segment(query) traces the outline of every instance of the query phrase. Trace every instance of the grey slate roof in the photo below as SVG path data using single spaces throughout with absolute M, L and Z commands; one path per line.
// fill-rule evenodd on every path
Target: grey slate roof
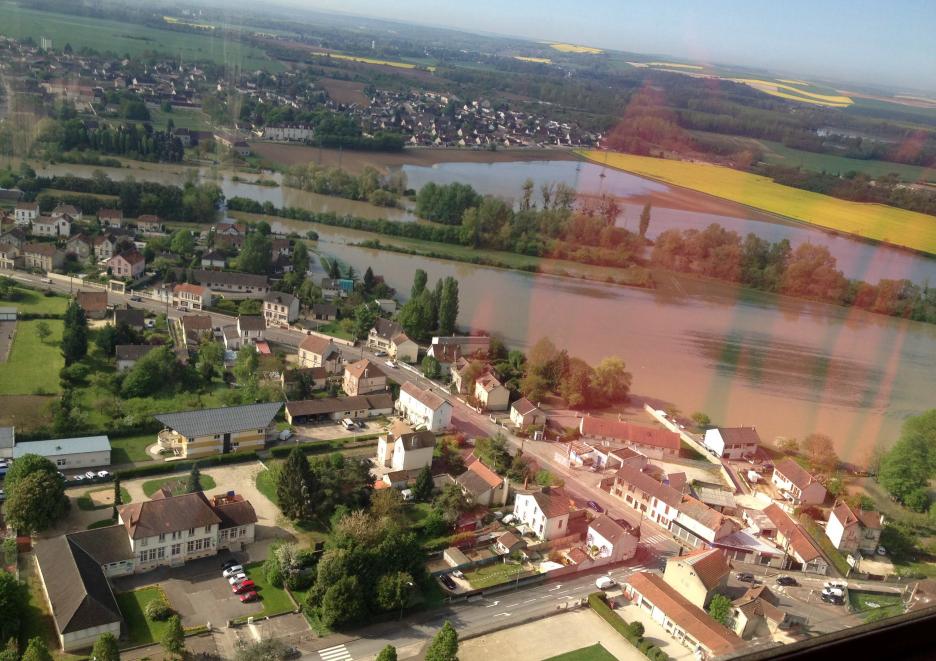
M 52 608 L 52 613 L 58 631 L 62 634 L 80 631 L 121 621 L 121 613 L 99 562 L 91 556 L 71 534 L 43 540 L 36 546 L 36 554 L 43 580 Z
M 189 438 L 208 435 L 231 433 L 252 429 L 262 429 L 269 425 L 282 406 L 282 402 L 275 402 L 191 411 L 159 414 L 154 417 L 168 427 Z
M 111 448 L 108 436 L 93 436 L 87 437 L 57 439 L 17 443 L 13 448 L 13 459 L 21 457 L 26 454 L 34 454 L 46 457 L 82 453 L 104 451 L 110 452 Z
M 134 557 L 125 528 L 118 523 L 110 526 L 68 534 L 68 536 L 72 542 L 77 544 L 95 560 L 100 564 L 104 565 L 125 560 L 129 560 Z
M 115 349 L 116 360 L 138 360 L 157 347 L 153 345 L 142 344 L 144 345 L 117 345 Z

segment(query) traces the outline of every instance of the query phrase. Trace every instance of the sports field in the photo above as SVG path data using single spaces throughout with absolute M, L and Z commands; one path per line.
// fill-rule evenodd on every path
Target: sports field
M 169 29 L 163 30 L 141 25 L 88 17 L 33 10 L 3 1 L 0 5 L 0 34 L 20 38 L 31 37 L 38 42 L 40 37 L 52 38 L 54 49 L 62 49 L 67 42 L 76 50 L 83 48 L 114 52 L 119 55 L 139 56 L 147 51 L 161 52 L 188 62 L 206 60 L 221 64 L 240 65 L 247 69 L 264 68 L 273 72 L 283 70 L 281 63 L 270 58 L 260 49 L 207 33 L 197 34 Z
M 64 326 L 61 320 L 29 321 L 17 321 L 16 332 L 8 361 L 0 365 L 0 395 L 26 395 L 53 394 L 60 392 L 59 371 L 65 364 L 59 347 Z M 38 328 L 44 322 L 51 332 L 49 337 L 45 340 L 40 339 Z
M 930 253 L 936 255 L 936 218 L 926 215 L 882 205 L 851 202 L 777 184 L 768 178 L 710 164 L 669 160 L 613 152 L 583 151 L 584 156 L 594 162 L 674 185 L 691 189 L 829 229 Z

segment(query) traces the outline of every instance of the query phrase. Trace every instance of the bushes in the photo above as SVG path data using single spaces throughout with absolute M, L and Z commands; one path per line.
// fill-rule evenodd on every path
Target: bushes
M 366 441 L 378 439 L 379 434 L 368 434 L 363 436 L 339 438 L 327 441 L 312 441 L 296 445 L 290 444 L 277 447 L 270 450 L 270 454 L 276 458 L 282 458 L 288 455 L 294 447 L 298 447 L 304 454 L 317 454 L 328 453 L 341 450 L 346 443 L 357 441 Z
M 166 621 L 174 612 L 163 594 L 160 594 L 160 596 L 150 601 L 144 608 L 144 612 L 147 618 L 154 621 Z
M 670 658 L 665 652 L 643 637 L 644 628 L 641 622 L 628 623 L 616 613 L 607 603 L 603 593 L 597 592 L 589 595 L 588 602 L 593 611 L 608 623 L 629 642 L 652 661 L 666 661 Z

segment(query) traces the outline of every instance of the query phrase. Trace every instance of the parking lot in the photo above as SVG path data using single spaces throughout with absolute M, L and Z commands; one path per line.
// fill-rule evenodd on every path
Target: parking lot
M 171 606 L 181 617 L 184 627 L 204 625 L 209 622 L 214 626 L 223 626 L 227 620 L 258 613 L 264 608 L 261 602 L 241 603 L 226 579 L 221 576 L 221 564 L 232 557 L 242 559 L 244 555 L 222 552 L 217 556 L 189 562 L 184 567 L 174 568 L 163 567 L 143 574 L 114 579 L 115 592 L 128 591 L 159 583 L 165 592 Z

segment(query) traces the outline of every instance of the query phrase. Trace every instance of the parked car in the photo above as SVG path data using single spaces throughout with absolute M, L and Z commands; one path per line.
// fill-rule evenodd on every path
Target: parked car
M 446 574 L 444 574 L 439 577 L 440 582 L 449 590 L 454 591 L 457 587 L 455 583 L 451 577 Z
M 459 570 L 453 570 L 451 573 L 452 576 L 459 579 L 464 579 L 464 573 Z
M 609 576 L 604 575 L 597 578 L 595 582 L 596 587 L 601 590 L 606 590 L 612 588 L 617 585 L 615 580 Z
M 151 319 L 146 319 L 145 318 L 144 323 L 145 328 L 150 329 L 156 328 L 155 327 L 155 320 Z
M 280 441 L 286 441 L 290 439 L 293 435 L 293 431 L 289 429 L 284 429 L 286 430 L 281 431 L 278 437 Z
M 396 369 L 397 365 L 396 361 L 390 360 L 385 361 L 385 363 L 388 367 Z
M 226 570 L 232 567 L 236 566 L 240 566 L 240 562 L 232 558 L 225 561 L 221 566 L 221 570 Z
M 876 551 L 877 555 L 883 556 L 886 555 L 886 548 L 882 545 L 877 547 Z
M 133 302 L 142 302 L 142 298 L 140 296 L 134 295 L 129 297 L 129 300 Z
M 258 593 L 255 591 L 250 591 L 239 595 L 239 600 L 243 603 L 252 602 L 258 600 Z
M 242 572 L 231 575 L 228 577 L 229 585 L 233 586 L 243 581 L 248 580 L 246 574 Z
M 285 659 L 293 659 L 300 658 L 302 655 L 301 651 L 295 647 L 290 647 L 283 653 L 282 658 Z
M 836 605 L 844 605 L 844 597 L 830 594 L 824 592 L 820 595 L 823 602 L 830 603 Z
M 75 483 L 80 483 L 84 482 L 85 478 L 85 476 L 80 474 L 79 475 L 75 475 L 70 478 L 69 479 L 70 482 Z
M 377 357 L 385 357 L 388 355 L 386 351 L 381 350 L 377 350 L 379 351 L 374 352 L 374 356 Z
M 516 519 L 515 515 L 511 513 L 512 514 L 507 514 L 502 520 L 503 523 L 508 525 L 513 523 Z
M 778 585 L 785 586 L 797 586 L 798 584 L 797 580 L 791 576 L 779 576 L 776 581 Z
M 247 591 L 251 591 L 255 590 L 255 584 L 252 580 L 248 579 L 232 586 L 232 591 L 236 594 L 240 594 Z
M 847 589 L 848 585 L 847 581 L 841 580 L 835 580 L 831 581 L 824 582 L 824 589 L 837 589 L 842 590 Z
M 95 472 L 90 470 L 85 473 L 85 477 L 90 480 L 94 481 L 97 477 L 97 476 Z
M 243 566 L 239 564 L 236 564 L 226 568 L 222 572 L 222 577 L 227 578 L 239 573 L 243 573 Z
M 97 478 L 101 480 L 107 480 L 111 478 L 111 474 L 107 471 L 106 470 L 102 470 L 97 472 Z
M 742 572 L 736 575 L 737 580 L 742 582 L 755 583 L 755 578 L 752 573 Z
M 590 500 L 585 503 L 593 510 L 598 513 L 603 513 L 604 510 L 596 501 Z

